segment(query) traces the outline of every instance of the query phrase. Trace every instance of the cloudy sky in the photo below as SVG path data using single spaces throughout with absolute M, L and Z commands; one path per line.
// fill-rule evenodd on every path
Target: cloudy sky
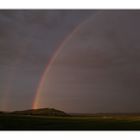
M 140 85 L 139 87 L 140 79 L 140 11 L 119 11 L 71 10 L 49 10 L 39 11 L 35 10 L 25 11 L 1 11 L 0 12 L 0 92 L 0 110 L 19 110 L 32 108 L 40 81 L 41 78 L 49 62 L 53 59 L 48 71 L 45 76 L 45 80 L 37 100 L 38 108 L 43 107 L 52 107 L 69 112 L 97 113 L 98 112 L 140 112 Z M 63 42 L 61 49 L 55 58 L 53 58 L 57 50 Z

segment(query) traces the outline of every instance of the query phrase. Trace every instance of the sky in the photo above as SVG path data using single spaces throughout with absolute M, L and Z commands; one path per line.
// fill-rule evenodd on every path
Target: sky
M 97 10 L 20 10 L 1 10 L 0 13 L 0 90 L 0 110 L 10 111 L 13 110 L 22 110 L 32 108 L 34 102 L 37 102 L 37 108 L 44 108 L 46 107 L 59 109 L 66 112 L 79 113 L 96 113 L 135 112 L 140 112 L 140 85 L 139 87 L 140 79 L 140 10 L 122 11 L 109 10 L 107 11 Z M 41 88 L 39 92 L 37 92 L 42 76 L 45 77 Z M 44 71 L 48 71 L 43 75 Z

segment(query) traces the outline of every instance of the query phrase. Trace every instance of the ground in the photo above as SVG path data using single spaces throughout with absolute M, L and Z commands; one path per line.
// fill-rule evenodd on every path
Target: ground
M 96 116 L 92 116 L 88 117 L 84 116 L 78 117 L 73 116 L 71 117 L 50 117 L 40 116 L 20 115 L 0 115 L 0 130 L 140 130 L 140 116 Z

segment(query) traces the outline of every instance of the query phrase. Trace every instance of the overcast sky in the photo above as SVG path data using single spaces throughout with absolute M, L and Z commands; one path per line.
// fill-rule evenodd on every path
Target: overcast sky
M 71 33 L 76 27 L 80 23 L 93 14 L 94 14 L 94 11 L 73 11 L 55 10 L 33 11 L 31 10 L 27 11 L 23 11 L 19 10 L 15 11 L 5 11 L 1 10 L 0 13 L 0 78 L 0 109 L 4 110 L 19 109 L 31 108 L 35 95 L 37 87 L 44 69 L 47 64 L 49 59 L 54 51 L 67 35 Z
M 64 45 L 62 50 L 55 59 L 46 77 L 45 85 L 40 96 L 39 103 L 39 107 L 52 107 L 69 112 L 82 112 L 86 113 L 107 112 L 140 112 L 140 85 L 139 87 L 140 79 L 140 11 L 87 11 L 49 10 L 44 11 L 0 11 L 0 91 L 0 110 L 19 110 L 31 108 L 40 79 L 47 64 L 57 48 L 75 29 L 81 25 L 77 31 L 73 33 L 71 37 Z

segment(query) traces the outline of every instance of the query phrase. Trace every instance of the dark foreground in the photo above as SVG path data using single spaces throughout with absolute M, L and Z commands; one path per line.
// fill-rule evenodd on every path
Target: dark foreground
M 117 116 L 110 117 L 112 116 L 103 116 L 79 117 L 47 117 L 35 116 L 15 115 L 0 115 L 0 130 L 140 130 L 140 117 L 136 116 L 137 117 L 126 117 L 128 116 L 122 117 Z

